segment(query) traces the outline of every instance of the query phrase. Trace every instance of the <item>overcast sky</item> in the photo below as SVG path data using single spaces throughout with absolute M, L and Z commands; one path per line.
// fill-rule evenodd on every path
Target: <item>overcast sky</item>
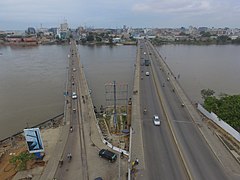
M 202 26 L 213 27 L 235 27 L 240 28 L 240 0 L 0 0 L 0 30 L 23 30 L 28 28 L 26 27 L 33 27 L 37 28 L 41 27 L 57 27 L 66 19 L 70 27 L 75 28 L 79 26 L 107 27 L 112 28 L 121 27 L 126 24 L 129 27 L 157 27 L 161 28 L 166 27 L 187 27 L 191 25 L 198 27 Z

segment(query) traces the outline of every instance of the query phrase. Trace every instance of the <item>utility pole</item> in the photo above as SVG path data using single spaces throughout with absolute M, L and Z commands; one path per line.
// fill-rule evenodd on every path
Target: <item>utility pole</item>
M 121 167 L 120 162 L 121 164 L 120 157 L 121 159 L 120 155 L 121 157 L 120 148 L 120 139 L 119 142 L 119 175 L 118 179 L 121 180 L 121 169 L 120 169 Z
M 117 101 L 116 96 L 116 82 L 115 80 L 113 85 L 114 87 L 114 128 L 117 129 L 117 114 L 116 101 Z
M 111 107 L 113 107 L 113 127 L 116 131 L 117 129 L 118 120 L 117 117 L 117 105 L 122 105 L 126 106 L 126 105 L 128 101 L 128 85 L 123 83 L 119 84 L 116 83 L 116 81 L 111 82 L 113 83 L 109 83 L 105 84 L 105 93 L 107 105 L 108 105 Z

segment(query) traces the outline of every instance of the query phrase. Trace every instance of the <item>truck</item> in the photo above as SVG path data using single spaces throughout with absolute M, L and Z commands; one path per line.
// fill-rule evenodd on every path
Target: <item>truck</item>
M 150 60 L 145 59 L 144 64 L 146 65 L 144 66 L 149 66 L 150 64 Z

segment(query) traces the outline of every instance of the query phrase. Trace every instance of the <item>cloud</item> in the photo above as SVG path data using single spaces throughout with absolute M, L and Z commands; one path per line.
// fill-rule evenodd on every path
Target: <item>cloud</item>
M 240 0 L 120 0 L 50 0 L 0 0 L 0 22 L 1 28 L 15 27 L 23 29 L 27 26 L 39 26 L 40 24 L 54 26 L 59 25 L 66 18 L 70 25 L 77 27 L 80 25 L 86 24 L 97 27 L 114 27 L 126 24 L 130 26 L 136 26 L 141 27 L 150 26 L 165 26 L 165 27 L 183 24 L 184 25 L 194 23 L 210 25 L 218 24 L 239 26 L 240 12 Z
M 143 13 L 152 13 L 152 12 L 160 14 L 197 14 L 195 15 L 202 14 L 207 14 L 216 12 L 225 9 L 229 9 L 234 5 L 230 2 L 237 1 L 235 0 L 226 1 L 218 0 L 150 0 L 146 1 L 142 1 L 141 3 L 137 3 L 132 7 L 132 11 L 134 12 Z

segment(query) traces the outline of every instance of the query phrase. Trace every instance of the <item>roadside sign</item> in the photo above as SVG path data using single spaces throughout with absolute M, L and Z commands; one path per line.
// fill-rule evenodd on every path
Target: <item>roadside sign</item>
M 39 128 L 32 128 L 30 129 L 24 129 L 25 138 L 27 143 L 29 152 L 32 153 L 40 152 L 44 152 L 44 149 L 42 140 L 40 135 L 40 131 Z

